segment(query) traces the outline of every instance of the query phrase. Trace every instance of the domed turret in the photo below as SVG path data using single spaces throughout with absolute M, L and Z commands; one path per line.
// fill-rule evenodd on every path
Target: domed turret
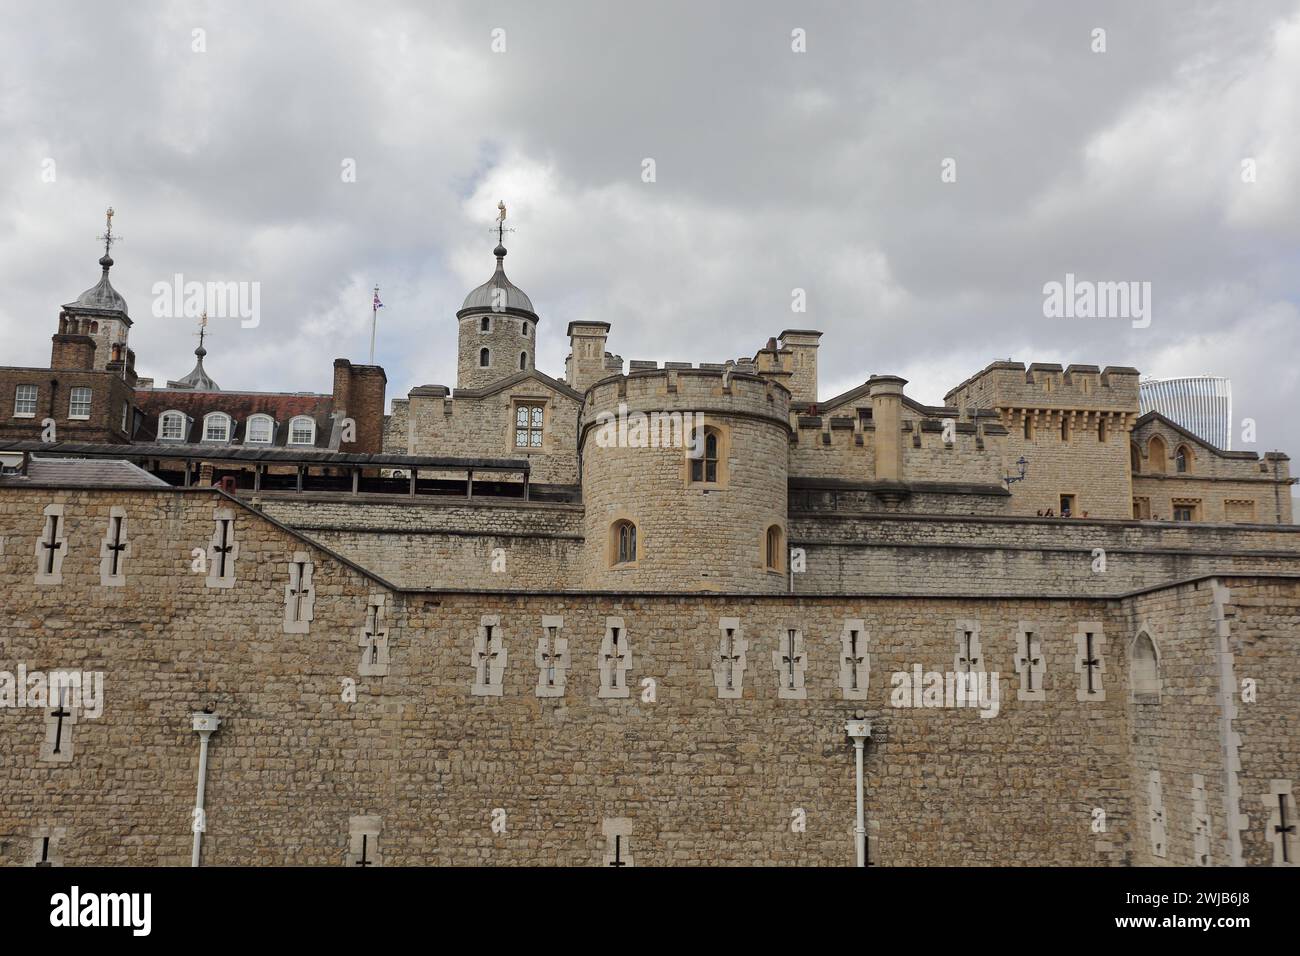
M 530 298 L 506 277 L 503 261 L 507 253 L 501 230 L 495 250 L 496 268 L 490 279 L 470 292 L 457 314 L 459 326 L 457 388 L 481 388 L 535 367 L 536 326 L 539 319 Z

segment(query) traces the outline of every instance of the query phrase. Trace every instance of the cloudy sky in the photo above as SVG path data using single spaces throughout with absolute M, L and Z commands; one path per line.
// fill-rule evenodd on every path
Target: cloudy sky
M 11 3 L 0 46 L 0 365 L 44 365 L 59 306 L 96 281 L 105 206 L 116 207 L 113 282 L 131 306 L 139 371 L 163 381 L 193 367 L 193 321 L 153 315 L 153 285 L 180 272 L 187 280 L 259 282 L 260 324 L 214 319 L 207 368 L 224 389 L 329 390 L 333 358 L 367 359 L 371 286 L 383 287 L 377 359 L 388 370 L 390 399 L 422 383 L 455 384 L 455 313 L 467 291 L 490 276 L 496 201 L 510 207 L 508 271 L 540 311 L 539 368 L 562 375 L 567 321 L 598 318 L 613 324 L 609 348 L 625 358 L 712 362 L 750 354 L 785 327 L 822 329 L 821 397 L 855 386 L 872 373 L 903 374 L 915 399 L 939 404 L 946 390 L 994 359 L 1133 365 L 1154 376 L 1213 373 L 1233 379 L 1236 417 L 1257 420 L 1257 451 L 1300 447 L 1300 0 L 1110 3 L 437 3 L 36 3 Z M 1069 273 L 1088 280 L 1151 282 L 1151 325 L 1140 329 L 1124 318 L 1045 318 L 1042 286 Z M 792 313 L 792 289 L 806 290 L 806 313 Z

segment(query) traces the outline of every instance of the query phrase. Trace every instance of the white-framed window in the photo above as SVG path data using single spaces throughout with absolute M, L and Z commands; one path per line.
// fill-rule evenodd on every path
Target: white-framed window
M 38 386 L 28 384 L 16 386 L 15 398 L 14 417 L 35 417 L 38 398 Z
M 250 417 L 247 421 L 245 443 L 250 444 L 268 444 L 272 442 L 274 429 L 274 421 L 269 415 L 259 414 Z
M 170 410 L 163 413 L 160 417 L 159 438 L 163 440 L 183 440 L 186 436 L 187 419 L 184 413 L 174 410 Z
M 290 421 L 288 443 L 295 445 L 315 445 L 315 421 L 307 416 L 297 416 Z
M 222 412 L 213 412 L 204 417 L 203 441 L 210 442 L 229 442 L 231 429 L 231 417 Z
M 89 419 L 92 401 L 92 389 L 88 387 L 75 387 L 70 390 L 69 419 Z

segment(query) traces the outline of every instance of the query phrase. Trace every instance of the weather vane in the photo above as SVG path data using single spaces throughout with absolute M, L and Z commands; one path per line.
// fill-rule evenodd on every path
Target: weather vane
M 203 350 L 203 344 L 206 333 L 206 328 L 208 324 L 208 317 L 206 311 L 204 309 L 199 320 L 199 331 L 196 333 L 199 339 L 199 348 Z
M 503 245 L 504 233 L 512 233 L 516 230 L 504 226 L 504 222 L 507 217 L 507 212 L 504 200 L 498 201 L 498 212 L 496 224 L 496 229 L 498 233 L 498 243 Z
M 106 211 L 106 230 L 104 234 L 96 238 L 105 243 L 105 257 L 109 257 L 112 243 L 116 241 L 120 241 L 123 237 L 115 236 L 112 232 L 112 219 L 114 215 L 114 209 L 110 206 Z

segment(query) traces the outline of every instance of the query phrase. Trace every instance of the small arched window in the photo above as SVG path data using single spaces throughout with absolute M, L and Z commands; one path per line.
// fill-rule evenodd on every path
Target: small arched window
M 163 413 L 160 418 L 159 439 L 180 441 L 186 439 L 187 425 L 187 417 L 183 412 L 172 410 Z
M 1153 435 L 1148 444 L 1148 463 L 1151 473 L 1165 474 L 1168 454 L 1166 445 L 1160 435 Z
M 527 366 L 527 352 L 521 352 L 519 359 L 519 366 L 520 370 L 526 370 Z
M 690 466 L 690 478 L 693 483 L 717 483 L 719 479 L 720 434 L 716 428 L 705 426 L 703 430 L 703 439 L 701 443 L 698 431 L 692 438 Z
M 1137 474 L 1141 472 L 1140 463 L 1141 457 L 1140 450 L 1136 444 L 1130 443 L 1130 465 L 1132 474 Z
M 1191 471 L 1192 455 L 1190 449 L 1184 445 L 1180 445 L 1177 449 L 1175 456 L 1175 469 L 1177 473 L 1187 473 Z
M 273 441 L 274 421 L 269 415 L 259 414 L 250 417 L 246 422 L 245 444 L 269 444 Z
M 765 566 L 767 570 L 780 572 L 784 570 L 784 559 L 783 534 L 780 525 L 772 525 L 767 529 L 765 537 Z
M 223 412 L 213 412 L 204 417 L 203 442 L 228 442 L 230 438 L 231 426 L 231 418 Z
M 307 416 L 297 416 L 291 420 L 289 426 L 288 443 L 294 445 L 315 445 L 315 421 Z
M 490 317 L 484 315 L 481 319 L 480 331 L 486 332 L 490 331 Z
M 636 526 L 632 521 L 624 519 L 613 523 L 611 530 L 611 563 L 615 565 L 629 564 L 637 562 L 637 531 Z
M 480 367 L 486 368 L 490 366 L 490 351 L 487 347 L 480 350 L 479 361 Z
M 524 337 L 528 337 L 529 331 L 527 320 L 521 322 L 521 333 Z
M 1130 657 L 1130 683 L 1132 695 L 1135 702 L 1148 703 L 1158 703 L 1161 690 L 1158 653 L 1154 641 L 1144 627 L 1135 637 L 1131 646 Z

